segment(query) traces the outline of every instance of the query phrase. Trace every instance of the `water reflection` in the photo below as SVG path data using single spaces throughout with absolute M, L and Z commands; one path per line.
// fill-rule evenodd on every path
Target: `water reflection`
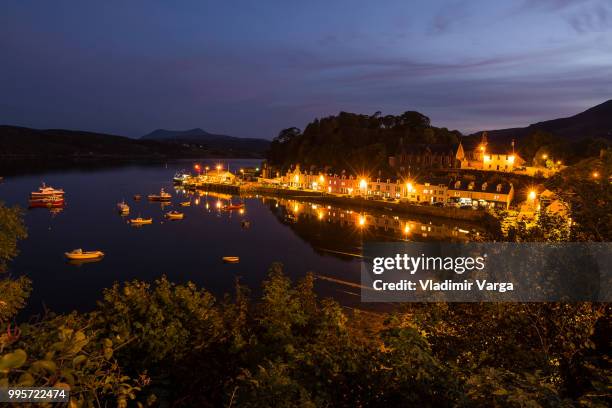
M 176 186 L 175 193 L 189 198 L 196 197 L 194 203 L 197 207 L 201 198 L 207 211 L 226 212 L 231 216 L 234 212 L 244 217 L 250 227 L 250 222 L 246 216 L 249 210 L 245 207 L 235 210 L 226 210 L 232 207 L 232 203 L 255 199 L 264 204 L 274 215 L 279 222 L 289 227 L 295 234 L 312 247 L 317 254 L 331 255 L 341 259 L 357 258 L 361 257 L 363 241 L 391 242 L 396 241 L 434 241 L 457 242 L 481 241 L 487 232 L 474 223 L 441 219 L 428 219 L 411 217 L 404 215 L 395 215 L 391 212 L 364 210 L 348 206 L 344 207 L 327 205 L 305 200 L 256 195 L 235 196 L 230 194 L 201 190 L 186 190 Z

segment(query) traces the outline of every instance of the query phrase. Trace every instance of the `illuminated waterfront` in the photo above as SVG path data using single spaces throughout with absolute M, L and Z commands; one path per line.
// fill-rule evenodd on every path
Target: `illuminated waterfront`
M 172 186 L 172 175 L 186 165 L 179 163 L 159 166 L 134 166 L 88 171 L 67 171 L 7 178 L 0 188 L 0 199 L 8 204 L 26 206 L 28 194 L 44 180 L 51 185 L 65 189 L 67 206 L 62 210 L 33 209 L 26 212 L 29 237 L 20 244 L 20 253 L 11 268 L 34 279 L 30 311 L 40 311 L 43 304 L 53 310 L 91 309 L 102 290 L 115 282 L 138 278 L 150 280 L 165 274 L 177 282 L 191 280 L 218 294 L 232 292 L 236 276 L 253 288 L 258 288 L 272 262 L 281 261 L 289 275 L 295 279 L 310 271 L 325 278 L 317 282 L 317 289 L 323 296 L 332 296 L 349 305 L 358 303 L 357 290 L 349 285 L 340 285 L 329 280 L 358 283 L 361 246 L 365 240 L 387 241 L 404 240 L 464 241 L 481 235 L 476 226 L 468 223 L 445 220 L 413 218 L 387 211 L 378 212 L 361 208 L 329 206 L 300 199 L 286 199 L 251 195 L 242 197 L 203 191 L 188 192 Z M 62 253 L 75 248 L 100 249 L 106 254 L 102 261 L 78 266 L 66 262 Z M 172 205 L 131 199 L 135 194 L 157 193 L 162 187 L 173 194 Z M 130 216 L 122 217 L 116 212 L 116 204 L 124 199 L 130 204 Z M 127 224 L 127 218 L 153 218 L 153 224 L 134 227 Z M 168 221 L 162 217 L 170 210 L 179 210 L 185 214 L 184 220 Z M 224 264 L 221 259 L 225 256 L 239 256 L 240 264 Z M 222 209 L 230 203 L 235 205 L 244 203 L 244 207 L 229 212 Z M 246 162 L 229 163 L 236 168 Z M 191 206 L 180 206 L 188 200 Z M 250 221 L 246 229 L 243 221 Z

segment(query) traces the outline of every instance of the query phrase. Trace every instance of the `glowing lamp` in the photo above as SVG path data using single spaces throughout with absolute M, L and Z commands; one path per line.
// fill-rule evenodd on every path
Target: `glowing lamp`
M 361 189 L 366 189 L 367 187 L 367 181 L 365 179 L 361 179 L 359 183 L 360 190 Z
M 362 215 L 360 215 L 358 221 L 360 226 L 364 226 L 366 221 L 365 217 Z
M 599 173 L 596 171 L 595 170 L 592 174 L 592 177 L 595 179 L 599 178 Z
M 408 182 L 406 186 L 407 186 L 407 190 L 408 192 L 412 192 L 414 191 L 413 184 L 409 182 Z
M 536 192 L 533 190 L 530 191 L 528 196 L 529 200 L 533 200 L 532 201 L 536 199 Z
M 515 159 L 515 156 L 513 155 L 509 156 L 508 159 L 509 163 L 514 163 Z

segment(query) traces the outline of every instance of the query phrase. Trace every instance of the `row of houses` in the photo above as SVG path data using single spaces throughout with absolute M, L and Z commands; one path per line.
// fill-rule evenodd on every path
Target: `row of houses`
M 268 181 L 290 188 L 324 192 L 330 194 L 358 197 L 397 200 L 422 204 L 465 205 L 478 207 L 507 209 L 514 197 L 514 188 L 511 182 L 501 181 L 492 182 L 485 180 L 434 177 L 409 179 L 373 178 L 342 174 L 325 174 L 321 172 L 301 172 L 299 164 L 282 176 Z

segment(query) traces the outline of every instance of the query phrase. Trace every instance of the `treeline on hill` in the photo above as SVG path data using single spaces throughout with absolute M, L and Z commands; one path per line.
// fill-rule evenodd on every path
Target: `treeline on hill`
M 466 147 L 474 146 L 480 141 L 481 133 L 465 136 L 458 131 L 432 126 L 428 117 L 418 112 L 409 111 L 399 115 L 383 115 L 379 112 L 369 115 L 341 112 L 337 115 L 314 120 L 306 126 L 303 132 L 295 127 L 284 129 L 272 141 L 267 157 L 270 164 L 285 168 L 293 164 L 324 166 L 329 165 L 338 170 L 358 170 L 379 168 L 386 169 L 388 157 L 396 153 L 402 143 L 406 146 L 417 144 L 436 144 L 456 146 L 461 138 Z M 573 164 L 585 158 L 597 156 L 600 150 L 612 146 L 611 139 L 603 137 L 561 137 L 542 129 L 518 129 L 516 136 L 511 133 L 501 133 L 495 137 L 497 131 L 493 131 L 488 141 L 491 145 L 510 149 L 512 139 L 516 139 L 516 148 L 521 156 L 529 162 L 545 153 L 549 156 L 568 164 Z
M 17 313 L 27 300 L 32 284 L 25 278 L 0 280 L 0 381 L 0 386 L 44 386 L 71 387 L 72 407 L 101 406 L 270 407 L 493 407 L 607 407 L 610 401 L 609 304 L 418 304 L 389 315 L 347 311 L 332 300 L 316 298 L 312 274 L 293 285 L 278 265 L 273 265 L 263 286 L 263 295 L 257 302 L 249 299 L 249 290 L 237 283 L 235 296 L 219 299 L 191 283 L 176 285 L 163 278 L 151 283 L 132 281 L 106 289 L 96 309 L 90 313 L 51 314 L 15 323 Z M 4 270 L 7 261 L 16 255 L 16 240 L 27 235 L 18 210 L 0 206 L 0 264 Z
M 372 115 L 367 115 L 341 112 L 337 115 L 315 120 L 307 125 L 303 132 L 294 127 L 282 130 L 271 143 L 268 159 L 271 164 L 285 166 L 297 163 L 320 166 L 330 165 L 337 169 L 360 169 L 386 165 L 389 155 L 396 152 L 401 144 L 427 143 L 456 144 L 461 136 L 460 132 L 431 126 L 429 118 L 415 111 L 409 111 L 399 115 L 381 115 L 380 111 Z

